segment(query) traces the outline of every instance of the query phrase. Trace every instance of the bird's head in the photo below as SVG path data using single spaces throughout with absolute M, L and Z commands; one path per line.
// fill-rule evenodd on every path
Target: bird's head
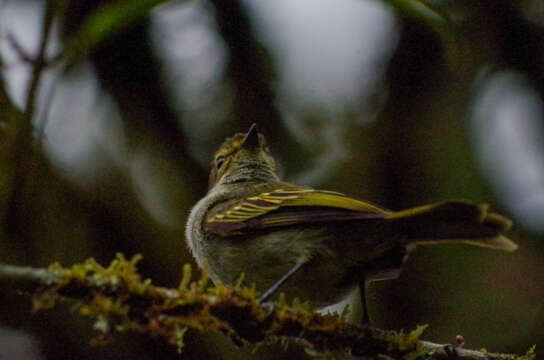
M 270 152 L 263 135 L 257 131 L 257 127 L 254 123 L 250 128 L 246 134 L 238 133 L 231 137 L 226 139 L 215 154 L 211 166 L 211 170 L 209 184 L 210 189 L 219 184 L 250 183 L 254 183 L 279 180 L 276 171 L 276 166 L 275 161 Z

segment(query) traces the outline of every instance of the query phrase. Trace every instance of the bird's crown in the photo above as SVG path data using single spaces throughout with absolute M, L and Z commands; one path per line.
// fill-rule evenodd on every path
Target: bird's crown
M 210 182 L 209 184 L 211 188 L 218 183 L 235 183 L 247 181 L 258 181 L 277 180 L 277 176 L 275 173 L 275 162 L 269 150 L 264 136 L 257 131 L 256 124 L 253 124 L 247 133 L 238 133 L 226 139 L 216 152 L 211 165 Z

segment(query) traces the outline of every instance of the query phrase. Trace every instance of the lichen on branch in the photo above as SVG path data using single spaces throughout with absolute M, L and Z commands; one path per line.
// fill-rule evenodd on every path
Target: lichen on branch
M 198 280 L 193 280 L 190 266 L 185 264 L 179 287 L 172 289 L 154 285 L 150 279 L 142 279 L 135 265 L 143 258 L 138 255 L 128 259 L 120 254 L 105 268 L 92 258 L 68 268 L 55 263 L 47 269 L 40 269 L 0 264 L 0 282 L 9 282 L 17 288 L 32 292 L 34 299 L 34 311 L 52 308 L 62 298 L 76 301 L 78 315 L 92 318 L 98 335 L 95 340 L 99 343 L 115 332 L 134 331 L 160 337 L 181 350 L 183 346 L 183 336 L 188 329 L 206 332 L 218 331 L 227 335 L 238 345 L 283 339 L 295 339 L 306 344 L 308 354 L 333 358 L 340 354 L 368 358 L 380 358 L 413 360 L 420 359 L 505 359 L 534 360 L 536 356 L 533 348 L 522 356 L 501 354 L 463 349 L 459 346 L 436 344 L 419 340 L 426 326 L 421 326 L 408 333 L 358 327 L 348 323 L 342 315 L 321 315 L 309 304 L 296 301 L 288 305 L 281 296 L 275 303 L 272 309 L 258 303 L 255 288 L 243 285 L 241 279 L 233 288 L 220 284 L 210 285 L 205 276 Z

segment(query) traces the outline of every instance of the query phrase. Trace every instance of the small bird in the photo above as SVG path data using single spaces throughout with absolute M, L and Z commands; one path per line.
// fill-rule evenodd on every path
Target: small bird
M 199 266 L 210 274 L 211 280 L 233 285 L 243 272 L 247 283 L 256 285 L 256 289 L 264 294 L 259 298 L 262 302 L 270 300 L 280 288 L 287 298 L 298 298 L 311 301 L 316 306 L 323 307 L 338 303 L 359 286 L 364 312 L 364 323 L 369 321 L 365 295 L 365 287 L 370 281 L 397 278 L 407 257 L 417 245 L 435 244 L 454 242 L 510 251 L 516 250 L 517 245 L 502 234 L 511 227 L 512 222 L 504 216 L 488 212 L 487 204 L 474 204 L 461 200 L 450 200 L 400 211 L 393 211 L 332 191 L 320 190 L 281 181 L 276 172 L 276 165 L 264 138 L 254 123 L 246 134 L 237 134 L 226 140 L 215 154 L 211 167 L 208 193 L 192 209 L 186 227 L 186 241 Z

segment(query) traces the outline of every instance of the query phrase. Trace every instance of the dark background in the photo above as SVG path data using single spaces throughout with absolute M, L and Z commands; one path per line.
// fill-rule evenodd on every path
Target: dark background
M 190 207 L 207 191 L 208 161 L 223 139 L 257 122 L 282 166 L 281 171 L 285 180 L 343 192 L 395 209 L 456 197 L 487 203 L 516 222 L 510 237 L 521 245 L 515 254 L 451 245 L 421 248 L 412 256 L 399 280 L 372 284 L 368 303 L 376 326 L 387 329 L 412 329 L 418 324 L 429 323 L 424 339 L 447 343 L 462 333 L 469 348 L 524 353 L 532 344 L 544 349 L 544 5 L 539 1 L 427 1 L 428 8 L 415 6 L 416 1 L 339 0 L 331 1 L 167 1 L 151 10 L 137 1 L 48 1 L 54 20 L 45 54 L 51 60 L 63 50 L 61 60 L 45 68 L 35 93 L 36 107 L 30 112 L 27 102 L 34 64 L 30 61 L 38 52 L 46 2 L 36 0 L 0 2 L 1 93 L 0 98 L 0 175 L 2 230 L 0 237 L 0 262 L 43 267 L 57 260 L 66 266 L 91 257 L 108 264 L 117 252 L 145 255 L 139 269 L 156 284 L 176 287 L 184 263 L 193 261 L 184 243 L 184 226 Z M 0 291 L 0 359 L 124 359 L 178 358 L 177 350 L 161 341 L 134 334 L 119 335 L 105 347 L 88 347 L 93 324 L 72 314 L 69 305 L 50 311 L 31 314 L 31 300 L 8 289 Z M 183 358 L 304 358 L 301 348 L 275 345 L 240 351 L 220 335 L 187 332 Z M 30 114 L 35 128 L 24 136 L 25 113 Z

